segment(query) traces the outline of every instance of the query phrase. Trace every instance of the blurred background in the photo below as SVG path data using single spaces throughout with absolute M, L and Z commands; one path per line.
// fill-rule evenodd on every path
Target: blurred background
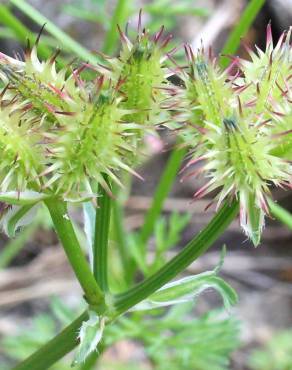
M 228 251 L 221 274 L 239 293 L 239 301 L 233 312 L 239 324 L 240 338 L 232 355 L 230 369 L 287 370 L 292 368 L 292 232 L 272 219 L 268 219 L 261 245 L 256 249 L 245 239 L 236 221 L 210 251 L 191 266 L 189 272 L 196 273 L 212 269 L 218 261 L 221 248 L 225 242 Z M 38 345 L 53 336 L 59 328 L 79 311 L 81 293 L 45 213 L 41 213 L 38 218 L 11 241 L 4 235 L 0 235 L 0 369 L 9 369 L 15 361 L 22 358 Z M 232 27 L 236 25 L 246 4 L 247 0 L 183 0 L 131 1 L 118 2 L 124 8 L 116 23 L 123 25 L 128 21 L 136 28 L 139 9 L 143 7 L 143 22 L 146 27 L 154 31 L 164 24 L 167 30 L 175 36 L 173 43 L 190 42 L 196 49 L 203 39 L 205 47 L 211 44 L 216 54 L 220 52 Z M 93 0 L 50 1 L 31 0 L 26 1 L 90 51 L 100 50 L 113 55 L 119 49 L 118 34 L 115 29 L 109 33 L 117 5 L 117 1 Z M 162 138 L 162 142 L 152 147 L 150 157 L 139 170 L 146 181 L 134 180 L 130 196 L 126 204 L 126 227 L 130 233 L 140 226 L 163 167 L 166 162 L 173 138 Z M 181 216 L 189 215 L 176 248 L 182 246 L 208 222 L 215 210 L 203 211 L 210 200 L 206 199 L 191 203 L 192 196 L 201 183 L 192 179 L 181 184 L 177 181 L 164 207 L 165 218 L 176 212 Z M 40 26 L 10 1 L 0 0 L 0 51 L 10 55 L 21 51 L 28 31 L 32 34 L 38 33 Z M 98 369 L 164 369 L 163 365 L 149 356 L 149 348 L 145 340 L 125 338 L 104 354 Z M 267 0 L 245 38 L 245 43 L 253 47 L 255 43 L 261 48 L 265 46 L 266 25 L 271 20 L 274 42 L 292 23 L 292 0 Z M 218 297 L 211 292 L 197 298 L 194 316 L 198 317 L 222 305 Z M 45 31 L 40 42 L 52 49 L 60 47 L 62 51 L 61 57 L 64 61 L 71 60 L 74 55 L 69 47 Z M 273 194 L 280 204 L 292 212 L 292 193 L 278 190 Z M 208 369 L 212 367 L 198 367 L 194 364 L 186 368 L 179 363 L 164 366 L 168 369 Z M 8 27 L 6 10 L 18 22 L 18 27 Z M 81 222 L 81 213 L 77 210 L 72 210 L 77 224 Z M 246 57 L 245 49 L 241 47 L 237 54 Z M 54 369 L 66 369 L 68 365 L 58 364 Z M 185 335 L 196 335 L 195 329 Z M 178 62 L 182 54 L 178 51 Z

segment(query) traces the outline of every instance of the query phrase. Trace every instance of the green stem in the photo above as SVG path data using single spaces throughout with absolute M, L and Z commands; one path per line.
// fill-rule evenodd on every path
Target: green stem
M 130 192 L 132 183 L 132 177 L 128 172 L 123 174 L 122 182 L 124 185 L 124 189 L 117 185 L 113 185 L 113 192 L 115 199 L 112 205 L 112 224 L 111 224 L 116 247 L 119 254 L 121 266 L 122 266 L 123 275 L 122 277 L 128 286 L 131 286 L 134 277 L 134 273 L 136 269 L 136 265 L 134 260 L 131 255 L 129 248 L 126 230 L 124 222 L 125 215 L 124 214 L 124 207 L 126 202 L 129 197 Z
M 93 269 L 95 278 L 99 285 L 103 291 L 108 291 L 108 243 L 110 223 L 111 213 L 111 197 L 107 193 L 105 189 L 101 185 L 99 188 L 98 206 L 96 210 L 95 233 L 94 237 L 93 252 Z M 105 177 L 105 180 L 110 188 L 110 185 L 107 177 Z
M 203 231 L 202 231 L 175 257 L 156 273 L 130 290 L 115 297 L 115 304 L 116 314 L 119 315 L 125 312 L 131 307 L 138 303 L 154 292 L 168 282 L 183 270 L 211 246 L 211 245 L 228 226 L 238 213 L 238 203 L 234 202 L 231 204 L 225 204 L 213 218 Z M 50 366 L 72 350 L 77 343 L 76 338 L 76 332 L 86 318 L 86 314 L 84 313 L 62 332 L 54 338 L 47 344 L 15 368 L 14 370 L 29 370 L 33 369 L 44 370 Z
M 239 46 L 241 37 L 244 37 L 256 17 L 258 13 L 261 9 L 265 2 L 265 0 L 251 0 L 248 4 L 240 18 L 239 22 L 237 24 L 230 34 L 225 44 L 221 53 L 224 55 L 233 54 L 236 52 Z M 222 68 L 226 68 L 230 61 L 228 57 L 222 57 L 220 64 Z
M 271 212 L 278 220 L 284 224 L 290 229 L 292 230 L 292 215 L 286 210 L 276 203 L 271 200 L 268 201 Z
M 86 321 L 88 318 L 87 312 L 85 312 L 82 314 L 60 333 L 45 345 L 21 363 L 14 368 L 14 370 L 45 370 L 49 368 L 56 362 L 63 357 L 68 353 L 73 350 L 78 343 L 77 336 L 78 332 L 83 321 Z
M 124 224 L 123 225 L 124 216 L 123 207 L 119 202 L 119 200 L 115 200 L 117 201 L 113 202 L 112 209 L 113 220 L 114 228 L 114 232 L 116 241 L 118 244 L 118 249 L 123 268 L 125 269 L 126 268 L 129 261 L 129 254 L 127 248 L 127 242 Z
M 84 291 L 87 302 L 96 310 L 100 310 L 104 309 L 104 296 L 92 273 L 80 246 L 72 225 L 67 213 L 67 204 L 61 200 L 51 199 L 45 201 L 47 207 L 49 211 L 56 231 L 62 244 L 69 261 L 81 286 Z
M 189 242 L 185 248 L 154 274 L 128 291 L 116 296 L 115 299 L 114 304 L 117 314 L 121 314 L 141 301 L 149 296 L 168 282 L 181 272 L 208 249 L 213 243 L 225 230 L 236 216 L 238 212 L 238 203 L 235 201 L 231 204 L 226 203 L 218 212 L 206 227 L 194 239 Z
M 147 213 L 145 217 L 144 223 L 140 233 L 140 236 L 143 243 L 146 243 L 153 231 L 156 222 L 161 213 L 163 206 L 165 200 L 169 193 L 174 181 L 176 177 L 182 161 L 186 153 L 187 149 L 183 148 L 174 149 L 169 158 L 154 195 L 151 206 Z

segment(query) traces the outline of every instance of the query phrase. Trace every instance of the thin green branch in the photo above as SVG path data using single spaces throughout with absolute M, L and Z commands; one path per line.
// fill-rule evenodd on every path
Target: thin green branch
M 62 244 L 69 261 L 81 286 L 84 291 L 86 300 L 95 310 L 100 311 L 104 310 L 104 295 L 101 289 L 97 283 L 92 273 L 80 246 L 73 227 L 67 212 L 67 204 L 60 200 L 50 199 L 45 202 L 51 216 L 55 229 Z
M 290 229 L 292 230 L 292 216 L 290 212 L 289 212 L 278 204 L 274 202 L 271 200 L 269 200 L 269 204 L 270 210 L 273 216 L 285 225 Z
M 235 201 L 231 204 L 226 203 L 218 212 L 206 227 L 194 239 L 189 242 L 185 248 L 154 274 L 128 291 L 115 297 L 114 304 L 117 314 L 120 314 L 124 312 L 149 296 L 168 282 L 181 272 L 208 249 L 213 243 L 225 230 L 236 216 L 238 213 L 238 203 Z
M 108 291 L 108 243 L 110 223 L 111 213 L 111 198 L 104 188 L 100 185 L 99 190 L 98 205 L 96 211 L 95 231 L 93 247 L 93 269 L 95 278 L 99 285 L 103 291 Z M 104 178 L 110 188 L 110 184 L 107 177 Z
M 163 206 L 164 202 L 170 191 L 174 181 L 176 177 L 182 161 L 186 153 L 187 149 L 183 148 L 174 149 L 169 158 L 154 195 L 151 206 L 147 213 L 145 217 L 144 223 L 140 233 L 140 236 L 143 243 L 146 243 L 153 231 L 156 222 L 161 213 Z
M 20 10 L 27 16 L 33 20 L 37 24 L 41 26 L 46 24 L 46 30 L 60 42 L 62 46 L 66 47 L 70 51 L 77 55 L 82 59 L 91 63 L 95 64 L 98 59 L 96 56 L 91 53 L 79 43 L 73 39 L 66 33 L 49 20 L 33 7 L 23 0 L 10 0 L 11 3 Z
M 230 34 L 223 48 L 222 53 L 223 55 L 227 55 L 234 54 L 237 50 L 239 46 L 241 38 L 245 36 L 251 25 L 259 12 L 265 3 L 265 0 L 251 0 L 248 4 L 243 13 L 239 21 L 233 30 Z M 229 58 L 223 56 L 220 63 L 222 68 L 226 68 L 230 62 Z

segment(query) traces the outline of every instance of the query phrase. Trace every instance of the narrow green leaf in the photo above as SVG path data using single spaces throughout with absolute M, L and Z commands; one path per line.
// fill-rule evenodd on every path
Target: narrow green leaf
M 270 199 L 268 199 L 268 202 L 271 212 L 273 215 L 275 217 L 281 222 L 285 225 L 290 229 L 292 230 L 292 217 L 291 213 L 282 207 L 278 204 L 274 202 Z
M 111 53 L 115 51 L 116 44 L 119 38 L 117 30 L 117 25 L 123 27 L 126 21 L 129 14 L 129 6 L 130 0 L 117 0 L 117 4 L 112 17 L 111 19 L 111 23 L 108 31 L 105 37 L 103 48 L 104 53 Z
M 56 38 L 61 44 L 61 45 L 65 47 L 72 52 L 77 55 L 82 59 L 91 63 L 96 63 L 98 59 L 96 56 L 91 53 L 79 43 L 73 39 L 65 32 L 58 27 L 52 22 L 40 13 L 40 12 L 23 0 L 9 0 L 13 5 L 20 10 L 37 24 L 41 26 L 46 25 L 46 31 Z
M 234 54 L 237 50 L 239 46 L 241 37 L 244 37 L 254 20 L 264 4 L 266 0 L 251 0 L 248 4 L 243 13 L 239 21 L 229 36 L 223 48 L 222 53 L 223 55 Z M 226 68 L 229 63 L 229 58 L 223 56 L 220 63 L 222 68 Z
M 154 309 L 154 308 L 167 306 L 187 302 L 192 300 L 206 290 L 211 288 L 217 291 L 222 297 L 226 309 L 228 309 L 237 302 L 237 295 L 233 288 L 217 275 L 223 263 L 223 256 L 221 256 L 220 262 L 213 271 L 210 271 L 199 274 L 186 277 L 167 284 L 154 293 L 148 298 L 132 308 L 131 311 Z
M 135 261 L 137 267 L 146 275 L 147 273 L 147 264 L 145 260 L 145 256 L 143 251 L 145 247 L 144 246 L 141 242 L 137 234 L 129 234 L 128 239 L 128 247 L 131 254 L 132 259 Z
M 3 5 L 0 5 L 0 14 L 1 24 L 3 24 L 10 29 L 15 38 L 24 45 L 26 44 L 28 39 L 32 45 L 36 39 L 35 35 L 14 16 L 7 6 Z M 38 51 L 40 55 L 44 58 L 49 57 L 52 53 L 51 49 L 47 46 L 42 43 L 38 46 Z

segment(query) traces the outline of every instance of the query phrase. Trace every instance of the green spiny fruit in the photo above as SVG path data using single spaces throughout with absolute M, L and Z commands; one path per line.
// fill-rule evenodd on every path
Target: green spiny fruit
M 36 115 L 41 116 L 45 116 L 46 122 L 52 125 L 56 123 L 58 119 L 58 115 L 70 114 L 71 110 L 77 107 L 79 94 L 79 90 L 75 81 L 78 70 L 71 74 L 68 66 L 57 72 L 55 63 L 58 53 L 55 53 L 51 58 L 46 61 L 40 61 L 37 56 L 37 43 L 31 50 L 27 50 L 24 61 L 11 58 L 1 53 L 0 56 L 0 78 L 7 87 L 7 91 L 12 97 L 16 97 L 18 101 L 27 103 L 26 107 L 33 110 Z
M 178 110 L 176 108 L 174 119 L 187 127 L 181 133 L 186 143 L 194 147 L 199 144 L 202 135 L 205 131 L 206 122 L 211 122 L 220 127 L 223 117 L 227 117 L 232 115 L 232 107 L 230 107 L 229 102 L 233 95 L 232 86 L 226 83 L 227 75 L 226 71 L 222 71 L 216 63 L 216 59 L 212 57 L 211 50 L 206 58 L 203 46 L 195 55 L 192 49 L 189 45 L 185 45 L 185 52 L 189 65 L 189 69 L 180 69 L 180 76 L 185 85 L 177 89 L 176 96 Z
M 12 190 L 16 191 L 35 190 L 65 197 L 71 199 L 78 199 L 93 195 L 92 182 L 97 182 L 110 191 L 102 176 L 106 174 L 114 181 L 120 184 L 117 173 L 120 169 L 134 173 L 129 166 L 129 153 L 134 150 L 127 138 L 134 135 L 133 131 L 137 125 L 126 122 L 125 117 L 130 111 L 123 108 L 117 91 L 120 86 L 98 74 L 88 83 L 82 80 L 81 73 L 85 65 L 73 71 L 66 69 L 57 72 L 55 68 L 55 57 L 45 62 L 38 61 L 35 47 L 27 54 L 23 62 L 0 54 L 0 76 L 6 86 L 2 91 L 1 113 L 3 117 L 0 123 L 0 149 L 5 159 L 2 163 L 0 177 L 2 191 Z
M 120 85 L 119 92 L 123 98 L 121 107 L 132 111 L 126 117 L 127 121 L 139 124 L 140 130 L 137 126 L 136 132 L 141 138 L 147 129 L 152 133 L 155 126 L 161 121 L 161 111 L 163 104 L 167 97 L 166 93 L 169 86 L 167 79 L 173 73 L 166 66 L 166 61 L 174 50 L 170 51 L 166 54 L 165 50 L 172 36 L 170 34 L 162 41 L 163 26 L 155 35 L 151 37 L 148 31 L 141 28 L 141 13 L 140 11 L 138 26 L 138 34 L 136 38 L 133 42 L 119 29 L 122 43 L 122 48 L 117 58 L 106 58 L 108 62 L 109 67 L 100 67 L 102 72 L 110 75 L 111 79 Z
M 257 54 L 247 47 L 251 60 L 238 60 L 238 66 L 242 75 L 234 80 L 236 94 L 238 93 L 243 103 L 244 108 L 248 109 L 255 115 L 261 117 L 262 123 L 259 129 L 273 133 L 272 140 L 277 143 L 272 153 L 287 160 L 292 160 L 292 112 L 291 105 L 292 101 L 291 86 L 291 80 L 292 76 L 291 71 L 292 51 L 290 43 L 291 33 L 291 29 L 281 35 L 276 45 L 273 44 L 271 27 L 270 23 L 267 28 L 266 48 L 264 52 L 257 47 Z
M 1 155 L 0 174 L 0 192 L 15 191 L 22 192 L 28 187 L 36 191 L 40 190 L 42 184 L 38 176 L 44 168 L 45 160 L 41 140 L 41 135 L 39 129 L 39 122 L 34 115 L 24 109 L 21 105 L 17 104 L 10 100 L 6 100 L 2 93 L 2 100 L 0 106 L 0 151 Z
M 181 93 L 187 103 L 182 109 L 182 113 L 187 122 L 182 131 L 192 149 L 192 158 L 185 167 L 196 166 L 193 175 L 204 174 L 208 179 L 207 183 L 194 194 L 197 199 L 214 190 L 219 190 L 216 197 L 218 201 L 218 208 L 225 198 L 238 198 L 240 203 L 240 222 L 244 231 L 252 240 L 255 245 L 259 244 L 261 232 L 264 224 L 264 217 L 268 212 L 267 195 L 269 195 L 269 187 L 272 183 L 277 186 L 289 185 L 292 173 L 290 165 L 284 160 L 272 154 L 279 143 L 273 139 L 273 130 L 262 130 L 262 117 L 254 111 L 253 106 L 247 102 L 243 101 L 238 89 L 233 90 L 234 78 L 229 78 L 226 72 L 220 71 L 216 65 L 207 61 L 201 49 L 196 56 L 188 46 L 187 54 L 191 64 L 185 91 Z M 198 122 L 192 121 L 195 117 L 187 112 L 185 107 L 192 106 L 193 111 L 200 111 Z M 193 100 L 189 99 L 190 91 L 193 92 Z
M 122 121 L 127 111 L 120 107 L 120 98 L 116 97 L 117 92 L 115 88 L 109 87 L 110 81 L 104 81 L 104 76 L 97 78 L 97 86 L 95 95 L 88 94 L 88 99 L 83 102 L 80 113 L 73 117 L 74 124 L 65 126 L 61 131 L 57 128 L 51 131 L 51 143 L 48 157 L 51 164 L 46 171 L 46 175 L 51 174 L 51 175 L 45 187 L 50 187 L 55 184 L 58 192 L 62 190 L 67 196 L 71 193 L 79 193 L 83 191 L 91 192 L 90 180 L 94 180 L 102 185 L 109 191 L 106 183 L 103 179 L 103 174 L 107 174 L 112 180 L 119 184 L 120 182 L 115 172 L 121 169 L 134 173 L 130 168 L 127 162 L 127 156 L 133 149 L 128 143 L 126 139 L 130 135 L 129 130 L 133 129 L 135 125 Z

